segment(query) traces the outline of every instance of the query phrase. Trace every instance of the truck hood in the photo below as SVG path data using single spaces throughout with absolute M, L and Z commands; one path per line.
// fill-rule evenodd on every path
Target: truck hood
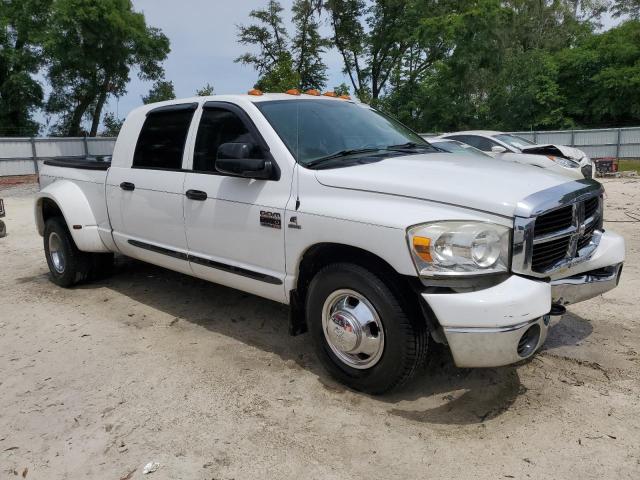
M 372 192 L 390 195 L 401 196 L 442 203 L 489 212 L 503 216 L 512 217 L 518 202 L 531 194 L 572 180 L 544 169 L 496 159 L 478 159 L 444 153 L 442 154 L 423 154 L 388 158 L 375 163 L 357 165 L 343 168 L 316 170 L 316 178 L 321 184 L 329 187 Z
M 520 149 L 523 153 L 545 155 L 552 155 L 567 158 L 579 162 L 586 155 L 583 151 L 575 148 L 562 145 L 548 144 L 544 145 L 538 145 L 527 147 L 523 147 Z

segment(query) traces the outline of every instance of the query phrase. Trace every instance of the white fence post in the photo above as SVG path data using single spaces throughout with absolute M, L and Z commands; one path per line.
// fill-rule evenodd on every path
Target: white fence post
M 35 138 L 31 137 L 30 139 L 32 154 L 34 165 L 35 174 L 39 176 L 39 167 L 37 153 Z

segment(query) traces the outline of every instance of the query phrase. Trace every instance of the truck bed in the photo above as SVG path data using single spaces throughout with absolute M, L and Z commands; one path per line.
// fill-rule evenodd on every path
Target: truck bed
M 88 170 L 100 170 L 107 171 L 111 164 L 111 156 L 89 156 L 85 157 L 63 157 L 47 158 L 44 160 L 44 164 L 50 166 L 81 169 Z

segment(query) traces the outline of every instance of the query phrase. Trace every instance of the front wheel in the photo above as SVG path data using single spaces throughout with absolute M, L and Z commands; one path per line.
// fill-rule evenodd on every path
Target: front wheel
M 327 266 L 318 273 L 311 282 L 307 296 L 307 319 L 317 355 L 325 367 L 334 378 L 352 388 L 374 394 L 380 394 L 400 386 L 410 379 L 426 357 L 429 335 L 424 320 L 409 313 L 399 295 L 395 294 L 378 276 L 366 269 L 355 264 L 341 263 Z

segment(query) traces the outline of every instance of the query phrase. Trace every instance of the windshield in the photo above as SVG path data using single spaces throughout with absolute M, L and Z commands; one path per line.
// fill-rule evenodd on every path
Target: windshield
M 499 135 L 494 135 L 494 139 L 495 138 L 513 147 L 520 149 L 529 146 L 537 145 L 535 143 L 521 137 L 515 135 L 509 134 L 497 134 Z
M 430 143 L 434 146 L 449 153 L 453 153 L 466 155 L 475 157 L 490 158 L 490 156 L 477 149 L 476 148 L 459 142 L 453 141 L 431 141 Z
M 307 165 L 322 159 L 342 154 L 338 162 L 345 161 L 341 159 L 348 156 L 369 154 L 395 146 L 430 148 L 428 143 L 418 135 L 391 118 L 366 106 L 344 101 L 316 100 L 285 100 L 260 102 L 255 103 L 300 164 Z

